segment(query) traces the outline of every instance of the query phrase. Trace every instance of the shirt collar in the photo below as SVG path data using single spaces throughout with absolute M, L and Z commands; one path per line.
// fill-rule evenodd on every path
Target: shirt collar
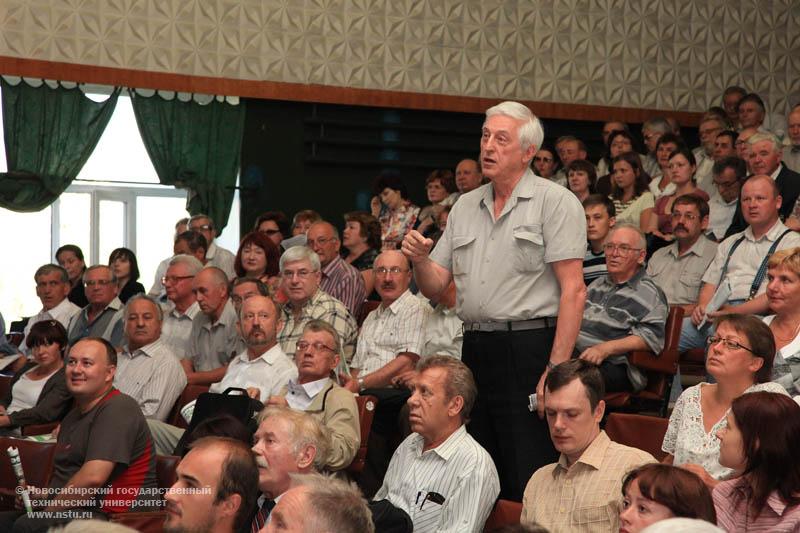
M 778 219 L 773 226 L 768 230 L 762 238 L 767 240 L 773 242 L 777 239 L 780 234 L 784 232 L 788 228 Z M 752 230 L 751 226 L 748 225 L 744 232 L 744 236 L 750 241 L 757 242 L 762 239 L 755 239 Z
M 329 264 L 322 269 L 322 275 L 329 277 L 333 271 L 339 267 L 339 263 L 343 261 L 337 253 L 334 257 Z
M 515 186 L 510 196 L 503 209 L 503 214 L 516 204 L 518 198 L 524 198 L 528 199 L 533 197 L 534 193 L 534 189 L 537 183 L 537 179 L 529 167 L 522 175 L 519 181 Z M 483 196 L 480 203 L 492 213 L 494 202 L 494 189 L 492 184 L 487 184 L 483 192 Z M 542 178 L 537 178 L 546 184 L 549 180 Z
M 124 353 L 128 355 L 132 359 L 138 355 L 144 355 L 151 358 L 155 356 L 158 349 L 160 349 L 163 344 L 160 337 L 149 344 L 137 349 L 132 352 L 127 347 Z
M 178 319 L 185 317 L 188 317 L 188 319 L 193 319 L 200 310 L 199 305 L 196 301 L 189 306 L 184 313 L 180 313 L 176 308 L 174 302 L 167 300 L 165 311 L 165 315 L 168 315 Z
M 309 307 L 313 307 L 321 297 L 323 292 L 319 287 L 315 292 L 300 309 L 304 309 Z M 295 308 L 294 304 L 289 300 L 284 306 L 288 311 Z M 287 314 L 291 315 L 291 311 Z
M 279 344 L 276 343 L 273 347 L 264 352 L 257 358 L 251 361 L 246 350 L 237 357 L 240 362 L 246 364 L 253 364 L 261 360 L 271 366 L 274 365 L 279 358 L 287 358 L 288 356 L 284 353 Z
M 448 461 L 458 449 L 460 443 L 466 434 L 466 430 L 463 424 L 455 431 L 443 442 L 435 448 L 428 450 L 424 453 L 435 453 L 445 461 Z M 424 439 L 421 435 L 415 433 L 412 445 L 417 456 L 423 455 Z
M 693 254 L 699 257 L 702 256 L 709 241 L 705 235 L 702 232 L 697 240 L 684 255 L 685 256 L 691 254 Z M 680 257 L 678 249 L 678 242 L 676 241 L 670 245 L 668 253 L 672 255 L 676 258 Z
M 206 259 L 208 260 L 212 260 L 215 256 L 217 251 L 217 247 L 215 242 L 212 242 L 208 247 L 206 251 Z
M 778 167 L 775 169 L 771 175 L 771 177 L 773 180 L 773 181 L 777 179 L 779 173 L 781 172 L 782 168 L 782 164 L 779 163 Z
M 388 310 L 395 316 L 405 304 L 405 302 L 409 296 L 414 297 L 411 293 L 410 289 L 406 289 L 406 291 L 402 294 L 393 302 L 388 307 L 384 307 L 382 303 L 380 306 L 382 314 Z
M 299 383 L 299 378 L 295 379 L 294 378 L 289 381 L 289 388 L 302 388 L 308 397 L 313 400 L 318 394 L 328 386 L 331 381 L 331 379 L 327 377 L 304 384 Z
M 581 455 L 575 464 L 581 463 L 598 470 L 600 469 L 607 450 L 612 442 L 605 432 L 601 430 L 597 436 Z M 564 470 L 569 470 L 570 466 L 567 466 L 567 457 L 562 453 L 558 462 L 558 467 Z M 553 472 L 555 476 L 558 469 L 557 467 Z
M 621 286 L 628 285 L 635 289 L 638 287 L 639 282 L 645 273 L 645 269 L 641 266 L 639 266 L 636 273 L 632 277 L 626 281 L 622 283 L 618 283 L 613 280 L 609 274 L 606 274 L 606 278 L 609 284 L 613 286 Z

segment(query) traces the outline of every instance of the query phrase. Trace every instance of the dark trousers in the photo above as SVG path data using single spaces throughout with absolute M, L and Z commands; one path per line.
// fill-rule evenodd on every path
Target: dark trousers
M 556 328 L 509 332 L 465 332 L 461 359 L 472 371 L 476 381 L 478 394 L 467 430 L 491 455 L 497 468 L 501 487 L 500 498 L 521 502 L 526 484 L 535 470 L 557 460 L 558 455 L 551 441 L 547 422 L 528 410 L 528 396 L 534 393 L 548 361 Z
M 411 392 L 404 388 L 378 388 L 376 389 L 365 389 L 362 394 L 375 396 L 378 400 L 374 415 L 373 422 L 368 442 L 367 455 L 365 459 L 365 466 L 357 482 L 367 498 L 371 498 L 381 486 L 392 456 L 397 446 L 408 431 L 407 413 L 404 420 L 399 420 Z
M 604 386 L 606 393 L 621 392 L 633 392 L 633 386 L 627 374 L 627 367 L 623 364 L 614 364 L 607 361 L 603 361 L 599 368 L 604 381 Z

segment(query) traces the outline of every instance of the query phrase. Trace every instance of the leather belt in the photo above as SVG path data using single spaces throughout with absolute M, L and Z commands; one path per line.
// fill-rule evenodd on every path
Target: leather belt
M 462 329 L 466 332 L 502 332 L 520 331 L 542 329 L 556 326 L 556 318 L 548 317 L 542 318 L 516 321 L 498 322 L 481 322 L 465 323 Z

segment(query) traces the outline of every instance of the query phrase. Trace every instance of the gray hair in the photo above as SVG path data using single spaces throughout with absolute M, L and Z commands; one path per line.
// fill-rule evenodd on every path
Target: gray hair
M 319 256 L 310 248 L 306 246 L 294 246 L 285 251 L 281 256 L 279 262 L 279 268 L 282 273 L 286 264 L 286 263 L 307 260 L 311 263 L 312 270 L 319 271 L 321 267 Z
M 770 142 L 773 147 L 773 152 L 778 152 L 782 151 L 782 145 L 777 136 L 769 132 L 759 131 L 748 138 L 746 142 L 752 147 L 754 145 L 759 142 L 766 141 Z
M 336 356 L 342 353 L 340 336 L 334 327 L 327 322 L 319 319 L 311 319 L 303 328 L 303 334 L 307 331 L 314 332 L 314 333 L 323 332 L 328 333 L 332 337 L 336 350 Z
M 129 298 L 124 307 L 123 316 L 125 321 L 127 321 L 130 309 L 135 301 L 145 300 L 149 302 L 155 307 L 159 322 L 163 322 L 163 311 L 161 307 L 156 300 L 152 297 L 143 293 L 139 293 Z
M 188 274 L 194 276 L 202 270 L 204 266 L 196 257 L 185 254 L 177 254 L 169 262 L 168 266 L 174 266 L 180 264 L 182 264 L 186 266 L 190 274 Z
M 646 238 L 644 234 L 639 226 L 628 222 L 621 222 L 616 224 L 609 230 L 609 237 L 613 234 L 622 229 L 627 229 L 632 231 L 636 233 L 638 237 L 638 242 L 637 246 L 644 250 L 647 246 L 646 242 Z
M 533 145 L 537 150 L 541 147 L 544 137 L 544 131 L 541 122 L 532 112 L 528 107 L 518 102 L 510 101 L 505 101 L 487 109 L 485 114 L 486 118 L 497 115 L 504 115 L 524 122 L 519 128 L 518 131 L 519 140 L 523 150 Z
M 191 226 L 191 223 L 197 220 L 204 219 L 208 220 L 208 225 L 211 226 L 211 229 L 216 229 L 215 223 L 211 217 L 205 214 L 200 213 L 200 214 L 193 215 L 188 221 L 188 225 Z
M 92 271 L 100 269 L 107 269 L 110 275 L 112 283 L 116 284 L 118 280 L 117 279 L 112 268 L 110 266 L 102 264 L 96 264 L 98 265 L 93 265 L 89 267 L 84 271 L 82 279 L 85 282 L 88 274 Z
M 422 358 L 418 363 L 416 368 L 417 374 L 432 368 L 441 368 L 447 370 L 447 377 L 445 388 L 448 399 L 451 399 L 460 395 L 465 403 L 460 413 L 462 421 L 465 423 L 469 421 L 469 415 L 477 397 L 477 387 L 471 370 L 460 360 L 450 356 L 444 355 L 433 355 Z
M 307 446 L 313 446 L 316 451 L 313 464 L 316 471 L 321 471 L 327 463 L 328 453 L 330 446 L 330 439 L 328 431 L 317 419 L 304 411 L 295 410 L 284 406 L 271 405 L 264 408 L 258 416 L 259 424 L 272 417 L 283 419 L 291 425 L 290 435 L 292 440 L 292 450 L 294 454 L 299 453 L 301 449 Z
M 38 277 L 48 275 L 57 272 L 60 276 L 60 281 L 63 283 L 69 283 L 69 276 L 66 270 L 62 267 L 58 265 L 54 264 L 47 264 L 42 266 L 37 269 L 34 275 L 34 281 L 38 281 Z
M 305 508 L 305 524 L 304 533 L 330 532 L 345 533 L 375 533 L 374 525 L 369 507 L 360 490 L 353 482 L 342 480 L 332 476 L 325 476 L 317 473 L 307 474 L 290 473 L 291 483 L 291 488 L 302 487 L 305 491 L 305 501 L 309 503 Z
M 642 127 L 642 131 L 649 130 L 656 132 L 665 133 L 672 132 L 672 127 L 667 120 L 663 117 L 654 117 L 644 122 Z

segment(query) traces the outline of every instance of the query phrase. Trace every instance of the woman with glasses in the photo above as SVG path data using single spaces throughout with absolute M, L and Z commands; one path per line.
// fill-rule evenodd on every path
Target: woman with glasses
M 780 385 L 770 382 L 775 351 L 775 345 L 771 331 L 760 319 L 754 316 L 731 314 L 717 319 L 715 334 L 707 339 L 706 371 L 715 379 L 716 383 L 701 383 L 685 390 L 677 400 L 661 448 L 670 455 L 665 461 L 689 469 L 698 475 L 711 487 L 734 474 L 733 469 L 720 464 L 718 432 L 726 426 L 726 417 L 734 399 L 744 394 L 759 391 L 786 393 Z
M 409 200 L 406 186 L 398 172 L 385 171 L 374 181 L 373 188 L 375 195 L 371 202 L 372 214 L 380 221 L 382 229 L 381 237 L 383 250 L 392 250 L 399 249 L 401 243 L 405 236 L 415 225 L 420 209 Z
M 137 258 L 132 250 L 125 248 L 117 248 L 111 252 L 108 264 L 117 279 L 118 294 L 117 296 L 123 304 L 127 302 L 129 298 L 136 294 L 145 292 L 143 285 L 137 281 L 140 275 L 139 271 Z
M 555 151 L 549 144 L 545 144 L 540 148 L 538 149 L 533 158 L 533 170 L 536 175 L 546 179 L 552 179 L 555 175 L 558 168 L 558 160 L 555 155 Z
M 625 152 L 614 158 L 612 162 L 612 190 L 609 196 L 614 203 L 616 211 L 616 222 L 627 222 L 637 225 L 643 230 L 647 229 L 654 204 L 653 196 L 648 189 L 649 177 L 642 166 L 639 155 L 633 152 Z
M 426 192 L 428 200 L 430 204 L 423 207 L 420 211 L 417 221 L 417 226 L 415 229 L 427 237 L 430 237 L 437 229 L 436 222 L 440 213 L 444 207 L 453 205 L 458 197 L 458 190 L 455 183 L 453 172 L 448 169 L 436 169 L 426 179 Z
M 279 269 L 280 249 L 267 234 L 259 231 L 252 231 L 243 237 L 236 255 L 234 263 L 234 269 L 238 277 L 246 277 L 260 280 L 271 289 L 273 295 L 280 283 Z
M 800 395 L 800 247 L 776 252 L 769 258 L 767 276 L 767 296 L 769 307 L 774 314 L 765 317 L 764 322 L 770 329 L 774 337 L 777 350 L 773 367 L 772 380 L 782 386 L 792 396 Z

